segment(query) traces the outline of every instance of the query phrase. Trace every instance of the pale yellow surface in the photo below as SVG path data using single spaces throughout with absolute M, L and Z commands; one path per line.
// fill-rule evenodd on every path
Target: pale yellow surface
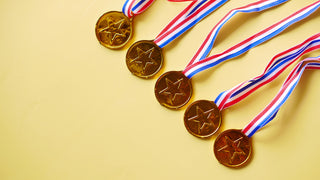
M 194 137 L 187 132 L 183 124 L 183 116 L 184 110 L 176 111 L 169 110 L 159 105 L 154 96 L 153 90 L 156 79 L 143 80 L 130 74 L 125 63 L 125 56 L 128 46 L 121 50 L 115 51 L 107 49 L 100 45 L 95 36 L 94 29 L 96 21 L 103 13 L 113 10 L 121 10 L 124 0 L 43 1 L 39 0 L 18 1 L 14 0 L 0 0 L 0 173 L 0 180 L 148 180 L 181 179 L 185 180 L 224 179 L 319 179 L 320 144 L 319 137 L 320 120 L 318 115 L 320 103 L 320 71 L 310 70 L 304 74 L 299 84 L 290 98 L 281 109 L 277 117 L 268 125 L 253 137 L 254 156 L 250 164 L 245 168 L 238 170 L 230 169 L 220 165 L 213 155 L 213 143 L 216 136 L 208 140 L 202 140 Z M 199 74 L 193 78 L 194 96 L 192 100 L 205 99 L 213 100 L 220 92 L 261 73 L 271 58 L 278 53 L 296 45 L 320 30 L 320 10 L 313 15 L 290 28 L 277 37 L 253 49 L 244 55 Z M 262 13 L 238 15 L 223 28 L 219 36 L 212 54 L 220 52 L 229 47 L 311 3 L 316 0 L 292 0 L 287 3 Z M 165 65 L 161 73 L 171 70 L 182 70 L 201 44 L 209 31 L 230 9 L 254 2 L 254 0 L 232 0 L 213 13 L 195 27 L 169 45 L 164 48 Z M 224 122 L 220 131 L 232 128 L 242 129 L 275 95 L 289 71 L 235 106 L 223 111 Z M 141 39 L 152 40 L 167 23 L 189 3 L 175 3 L 164 0 L 157 0 L 147 11 L 134 19 L 135 34 L 129 44 Z M 316 51 L 303 57 L 320 55 L 320 51 Z

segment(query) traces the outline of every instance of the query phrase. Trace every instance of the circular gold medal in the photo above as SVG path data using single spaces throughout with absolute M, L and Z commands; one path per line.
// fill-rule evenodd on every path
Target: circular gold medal
M 249 162 L 252 151 L 251 139 L 241 132 L 241 130 L 237 130 L 231 129 L 233 130 L 228 130 L 221 133 L 217 138 L 214 144 L 214 153 L 218 161 L 222 164 L 228 167 L 235 168 L 243 167 L 245 165 Z
M 95 30 L 97 39 L 99 40 L 100 44 L 101 44 L 106 47 L 112 49 L 118 49 L 123 47 L 130 40 L 132 33 L 132 21 L 126 16 L 121 12 L 113 11 L 104 14 L 99 18 L 96 24 Z
M 182 72 L 183 71 L 169 71 L 160 76 L 157 81 L 155 87 L 155 95 L 159 103 L 164 106 L 168 108 L 175 109 L 177 109 L 185 105 L 190 99 L 192 95 L 192 89 L 191 80 L 185 76 Z
M 220 111 L 214 102 L 205 100 L 199 100 L 189 105 L 185 112 L 184 117 L 184 122 L 185 126 L 188 131 L 188 132 L 197 137 L 204 138 L 206 138 L 212 136 L 219 128 L 221 124 L 221 118 Z
M 153 76 L 159 71 L 162 66 L 163 60 L 162 49 L 156 45 L 153 41 L 149 41 L 143 40 L 144 41 L 139 41 L 133 44 L 128 50 L 126 57 L 126 63 L 129 70 L 133 74 L 139 77 L 144 78 L 149 78 Z

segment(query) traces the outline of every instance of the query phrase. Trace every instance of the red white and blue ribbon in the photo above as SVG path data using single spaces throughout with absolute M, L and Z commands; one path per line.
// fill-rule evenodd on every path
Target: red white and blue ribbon
M 200 0 L 202 1 L 194 0 L 167 0 L 173 2 L 177 2 L 194 1 L 191 3 L 170 22 L 159 34 L 156 38 L 156 39 L 158 38 L 168 31 L 175 27 L 185 19 L 193 12 L 200 8 L 201 6 L 206 1 Z
M 155 39 L 157 39 L 164 34 L 169 31 L 173 28 L 175 27 L 185 19 L 186 19 L 187 16 L 190 15 L 191 12 L 193 12 L 199 8 L 205 1 L 198 1 L 196 0 L 191 3 L 170 22 L 158 35 Z M 189 1 L 187 0 L 169 0 L 168 1 L 176 2 L 180 2 Z
M 316 50 L 320 49 L 320 32 L 319 34 L 314 35 L 303 42 L 302 43 L 291 48 L 274 56 L 267 66 L 262 74 L 249 80 L 245 81 L 234 87 L 230 89 L 219 94 L 217 98 L 215 99 L 215 103 L 218 107 L 221 110 L 225 109 L 239 102 L 251 94 L 264 85 L 274 80 L 293 63 L 305 54 L 310 52 Z
M 130 18 L 143 12 L 155 1 L 153 0 L 138 0 L 140 1 L 134 0 L 126 0 L 126 1 L 123 6 L 122 11 L 128 18 Z
M 242 7 L 236 8 L 232 10 L 221 19 L 215 26 L 209 34 L 206 39 L 190 62 L 189 65 L 194 64 L 194 63 L 206 58 L 210 52 L 214 45 L 214 43 L 219 32 L 225 23 L 226 23 L 234 16 L 239 13 L 249 13 L 262 11 L 280 4 L 288 1 L 286 0 L 262 0 Z
M 160 33 L 155 39 L 154 42 L 161 48 L 162 48 L 168 44 L 181 35 L 200 21 L 208 15 L 228 1 L 229 0 L 195 0 L 197 1 L 192 1 L 189 6 L 188 6 L 163 29 Z M 170 0 L 178 2 L 182 1 L 191 1 L 189 0 Z
M 272 99 L 271 103 L 266 106 L 267 107 L 257 115 L 242 131 L 243 133 L 249 137 L 253 136 L 255 132 L 256 132 L 263 127 L 272 120 L 274 119 L 280 108 L 285 102 L 291 94 L 294 89 L 297 85 L 305 69 L 320 69 L 320 55 L 319 57 L 309 58 L 306 59 L 297 64 L 295 67 L 291 72 L 285 81 L 280 90 L 273 100 Z
M 256 34 L 243 41 L 221 53 L 209 57 L 203 58 L 208 54 L 212 47 L 213 46 L 209 44 L 213 44 L 215 35 L 217 31 L 222 27 L 219 26 L 215 27 L 211 33 L 208 36 L 203 44 L 200 48 L 197 53 L 192 60 L 187 66 L 183 72 L 189 79 L 196 74 L 202 71 L 215 66 L 223 62 L 238 56 L 246 52 L 252 48 L 272 38 L 282 32 L 287 28 L 293 24 L 307 17 L 316 11 L 320 6 L 320 0 L 319 0 L 312 4 L 309 5 L 293 14 L 275 24 Z M 233 13 L 234 9 L 227 14 L 227 16 L 218 24 L 222 25 L 225 20 Z M 272 2 L 273 1 L 259 1 L 263 3 L 268 2 Z M 258 5 L 259 7 L 260 2 L 254 6 Z

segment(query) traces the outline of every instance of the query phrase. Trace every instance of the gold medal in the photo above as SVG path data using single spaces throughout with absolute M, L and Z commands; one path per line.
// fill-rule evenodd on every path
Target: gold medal
M 104 46 L 111 49 L 117 49 L 121 48 L 126 45 L 126 43 L 130 40 L 132 33 L 133 29 L 132 28 L 132 23 L 131 19 L 130 19 L 121 12 L 113 11 L 104 14 L 100 17 L 96 24 L 95 30 L 98 41 Z
M 193 103 L 186 109 L 184 116 L 184 122 L 185 126 L 188 131 L 188 132 L 197 137 L 202 138 L 206 138 L 212 136 L 219 128 L 221 124 L 221 118 L 220 111 L 214 102 L 205 100 L 201 100 Z
M 128 68 L 131 73 L 139 77 L 144 78 L 149 78 L 155 75 L 160 69 L 162 67 L 163 61 L 162 49 L 156 45 L 153 41 L 149 41 L 143 40 L 144 41 L 139 41 L 133 44 L 129 49 L 126 56 L 126 63 Z
M 159 103 L 164 106 L 171 109 L 177 109 L 185 105 L 190 99 L 192 95 L 192 87 L 191 80 L 185 76 L 182 72 L 183 71 L 169 71 L 160 76 L 157 81 L 155 87 L 155 95 Z
M 232 129 L 223 132 L 218 136 L 214 144 L 214 153 L 218 161 L 222 164 L 228 167 L 234 168 L 238 168 L 242 167 L 248 163 L 250 159 L 252 152 L 252 150 L 251 139 L 241 132 L 241 130 L 236 130 Z

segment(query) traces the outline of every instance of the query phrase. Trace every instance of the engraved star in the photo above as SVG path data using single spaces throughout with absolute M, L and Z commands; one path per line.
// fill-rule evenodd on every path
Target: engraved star
M 215 117 L 215 115 L 211 112 L 215 110 L 213 109 L 211 109 L 205 112 L 198 106 L 196 106 L 196 112 L 197 112 L 196 116 L 194 116 L 188 119 L 188 121 L 192 121 L 198 123 L 198 133 L 202 133 L 201 132 L 204 128 L 205 126 L 209 126 L 213 124 L 214 125 L 212 121 L 210 119 Z
M 175 100 L 177 96 L 185 96 L 186 94 L 181 91 L 180 87 L 183 80 L 182 78 L 173 83 L 172 81 L 167 78 L 165 78 L 166 83 L 167 87 L 158 93 L 161 94 L 165 94 L 165 95 L 170 97 L 169 100 L 171 105 L 173 105 L 173 103 Z
M 114 40 L 118 37 L 126 37 L 126 35 L 125 34 L 129 31 L 126 29 L 122 29 L 122 26 L 125 20 L 123 19 L 120 20 L 116 22 L 112 18 L 108 17 L 107 20 L 107 26 L 103 28 L 100 28 L 99 30 L 100 34 L 101 32 L 105 32 L 109 37 L 110 42 L 108 43 L 113 44 Z
M 241 142 L 243 138 L 244 137 L 241 137 L 238 139 L 234 141 L 233 141 L 227 136 L 225 136 L 224 140 L 226 145 L 218 150 L 218 151 L 222 151 L 227 153 L 231 156 L 230 161 L 230 163 L 234 162 L 232 161 L 237 157 L 235 156 L 246 155 L 246 154 L 240 147 Z
M 144 72 L 149 65 L 157 65 L 158 63 L 151 57 L 154 50 L 154 47 L 153 47 L 150 49 L 146 51 L 144 51 L 138 47 L 136 48 L 138 55 L 135 59 L 131 60 L 130 63 L 136 62 L 134 63 L 142 64 L 143 68 L 142 71 Z

